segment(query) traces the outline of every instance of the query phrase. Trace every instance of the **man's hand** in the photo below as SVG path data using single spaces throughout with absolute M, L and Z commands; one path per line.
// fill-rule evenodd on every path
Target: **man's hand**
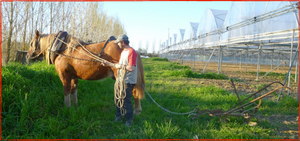
M 107 66 L 117 68 L 118 69 L 122 66 L 121 65 L 108 62 L 103 61 L 102 63 L 101 61 L 101 65 L 105 67 Z M 119 67 L 119 68 L 118 68 L 118 67 Z
M 103 66 L 107 66 L 107 63 L 103 61 L 104 62 L 101 62 L 102 67 Z

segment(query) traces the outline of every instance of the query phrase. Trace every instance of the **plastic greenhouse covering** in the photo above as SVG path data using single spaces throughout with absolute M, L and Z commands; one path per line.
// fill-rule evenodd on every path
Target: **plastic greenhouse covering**
M 200 21 L 199 26 L 200 27 L 198 31 L 199 31 L 199 35 L 201 35 L 214 31 L 222 29 L 225 18 L 226 18 L 227 12 L 226 10 L 207 9 L 206 9 Z M 201 37 L 198 41 L 199 44 L 203 44 L 207 45 L 205 46 L 216 45 L 220 38 L 220 34 L 214 34 L 216 35 L 209 36 L 202 38 Z
M 256 35 L 264 33 L 268 33 L 272 32 L 281 31 L 297 28 L 298 26 L 298 12 L 290 12 L 285 14 L 261 21 L 256 22 L 253 24 L 229 31 L 221 35 L 221 40 L 226 40 L 232 38 L 252 35 Z M 232 3 L 231 7 L 228 13 L 224 23 L 223 28 L 225 28 L 233 24 L 241 22 L 255 17 L 271 11 L 291 4 L 291 2 L 235 2 L 237 3 Z
M 170 46 L 162 46 L 161 52 L 165 53 L 169 51 L 180 50 L 187 50 L 203 48 L 217 48 L 221 47 L 242 48 L 257 48 L 261 43 L 263 49 L 268 49 L 270 46 L 278 48 L 290 47 L 292 40 L 296 47 L 298 43 L 299 31 L 298 27 L 299 23 L 298 6 L 299 2 L 291 2 L 283 1 L 281 2 L 233 2 L 229 10 L 206 9 L 200 20 L 199 25 L 197 38 L 191 38 L 175 44 L 171 44 Z

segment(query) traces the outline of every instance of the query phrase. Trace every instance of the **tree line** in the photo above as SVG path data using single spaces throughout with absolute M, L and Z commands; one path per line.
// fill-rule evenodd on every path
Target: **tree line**
M 2 23 L 2 39 L 1 43 L 2 51 L 2 63 L 5 64 L 15 59 L 17 51 L 27 51 L 29 48 L 29 43 L 33 37 L 36 30 L 37 30 L 41 33 L 51 34 L 52 33 L 57 33 L 60 31 L 66 31 L 70 34 L 87 42 L 97 43 L 107 39 L 110 35 L 116 37 L 120 34 L 126 33 L 123 25 L 117 17 L 108 16 L 106 12 L 103 9 L 103 4 L 98 2 L 1 2 L 2 12 L 1 11 Z

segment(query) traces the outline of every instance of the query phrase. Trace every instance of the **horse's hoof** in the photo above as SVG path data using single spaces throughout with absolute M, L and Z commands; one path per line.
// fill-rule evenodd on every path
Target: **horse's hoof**
M 138 111 L 134 110 L 134 115 L 140 115 L 141 113 L 141 111 Z

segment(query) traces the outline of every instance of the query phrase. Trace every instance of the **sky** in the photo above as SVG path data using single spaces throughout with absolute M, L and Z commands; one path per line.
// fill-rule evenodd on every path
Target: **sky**
M 167 2 L 148 2 L 145 1 L 141 2 L 102 2 L 103 10 L 110 16 L 117 17 L 123 25 L 128 36 L 130 41 L 130 46 L 137 50 L 141 48 L 145 49 L 148 41 L 149 46 L 148 52 L 153 53 L 153 46 L 156 53 L 159 49 L 159 44 L 165 42 L 170 37 L 172 37 L 172 42 L 174 42 L 174 34 L 177 34 L 177 43 L 181 37 L 179 29 L 185 29 L 185 39 L 190 36 L 192 30 L 190 22 L 194 22 L 199 23 L 204 12 L 206 8 L 224 10 L 229 10 L 232 2 L 229 1 L 225 2 L 204 2 L 200 1 L 196 2 L 187 1 L 173 2 L 165 1 Z

